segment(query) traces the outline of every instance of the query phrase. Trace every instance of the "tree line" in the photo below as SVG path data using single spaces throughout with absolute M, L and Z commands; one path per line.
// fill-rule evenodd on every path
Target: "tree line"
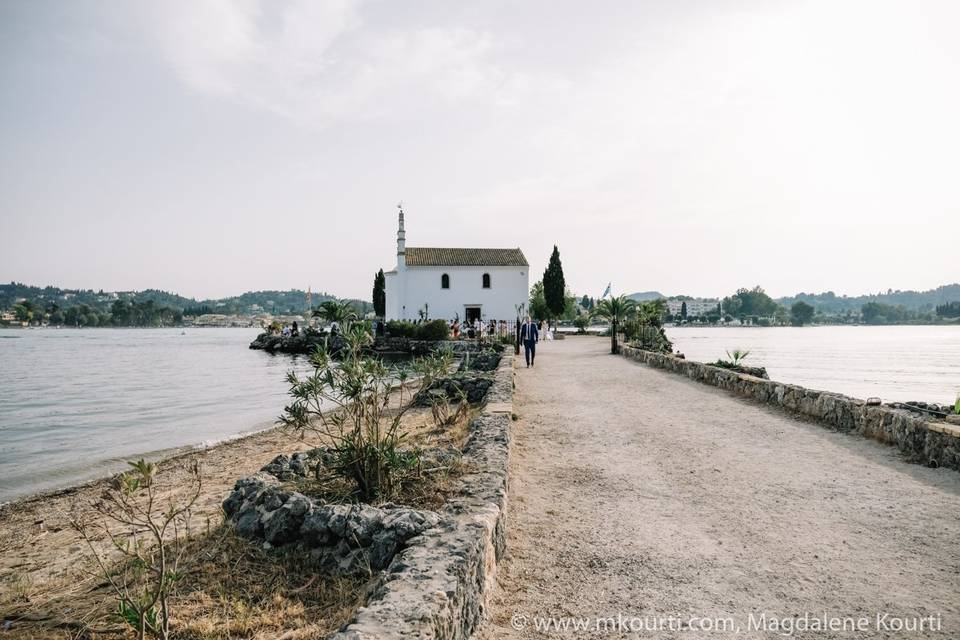
M 16 282 L 0 285 L 0 312 L 9 312 L 17 322 L 74 326 L 166 326 L 180 324 L 184 317 L 195 317 L 208 314 L 249 315 L 258 313 L 281 314 L 310 314 L 312 306 L 335 297 L 326 293 L 313 294 L 311 305 L 307 306 L 307 292 L 295 289 L 287 291 L 274 290 L 250 292 L 237 296 L 219 299 L 198 300 L 155 289 L 139 291 L 115 292 L 31 286 Z M 351 303 L 364 315 L 370 307 L 370 302 L 350 299 Z
M 898 324 L 925 324 L 951 321 L 960 317 L 960 302 L 951 302 L 937 306 L 931 310 L 910 309 L 903 305 L 895 305 L 878 302 L 867 302 L 860 305 L 859 309 L 849 309 L 834 313 L 826 312 L 803 300 L 797 300 L 788 306 L 783 305 L 774 300 L 760 287 L 742 288 L 719 302 L 716 309 L 695 318 L 688 316 L 684 311 L 685 301 L 677 317 L 668 315 L 665 320 L 713 323 L 737 321 L 762 326 L 802 326 L 810 324 L 866 324 L 875 325 Z
M 11 311 L 17 321 L 33 324 L 45 324 L 81 327 L 111 326 L 118 327 L 134 326 L 139 327 L 155 327 L 177 325 L 183 322 L 183 312 L 179 309 L 156 305 L 152 300 L 137 302 L 118 300 L 113 303 L 108 311 L 98 310 L 85 303 L 81 303 L 62 309 L 56 302 L 43 306 L 29 300 L 22 300 L 12 306 Z

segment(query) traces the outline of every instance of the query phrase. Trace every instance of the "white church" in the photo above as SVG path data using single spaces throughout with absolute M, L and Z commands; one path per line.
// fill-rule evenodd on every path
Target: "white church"
M 386 320 L 416 320 L 420 318 L 468 321 L 479 319 L 484 322 L 516 319 L 520 305 L 526 308 L 529 295 L 529 265 L 520 248 L 441 248 L 407 247 L 405 243 L 404 214 L 401 207 L 397 237 L 397 263 L 394 269 L 385 273 Z

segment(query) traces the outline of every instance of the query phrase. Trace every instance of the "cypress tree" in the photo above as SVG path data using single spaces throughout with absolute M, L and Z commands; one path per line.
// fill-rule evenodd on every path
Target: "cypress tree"
M 373 290 L 373 302 L 375 314 L 379 317 L 385 317 L 385 276 L 382 267 L 375 276 Z
M 544 273 L 543 279 L 544 295 L 547 306 L 553 317 L 558 317 L 563 314 L 565 306 L 565 296 L 566 286 L 559 254 L 556 244 L 549 260 L 548 266 Z

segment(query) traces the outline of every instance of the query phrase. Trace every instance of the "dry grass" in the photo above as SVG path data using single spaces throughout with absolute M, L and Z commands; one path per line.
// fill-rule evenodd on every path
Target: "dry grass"
M 321 637 L 344 625 L 366 598 L 370 582 L 357 579 L 328 577 L 315 571 L 308 553 L 286 550 L 281 553 L 268 553 L 254 543 L 235 536 L 227 527 L 191 539 L 183 566 L 187 574 L 171 601 L 173 637 L 182 639 L 272 638 L 282 635 L 288 639 Z M 13 622 L 5 638 L 128 638 L 132 632 L 115 618 L 116 602 L 108 586 L 97 577 L 88 574 L 85 580 L 64 580 L 57 589 L 44 588 L 45 597 L 27 585 L 10 589 L 2 605 L 4 618 Z
M 416 449 L 424 452 L 424 462 L 401 482 L 396 492 L 384 500 L 423 509 L 439 510 L 453 490 L 454 482 L 468 470 L 459 455 L 469 438 L 469 423 L 476 415 L 477 409 L 472 409 L 451 424 L 436 426 L 430 409 L 417 407 L 408 411 L 401 423 L 405 448 Z M 291 481 L 285 484 L 285 488 L 336 503 L 349 503 L 357 501 L 354 483 L 333 473 L 316 478 L 312 477 Z M 449 456 L 442 464 L 432 465 L 430 451 L 457 452 L 457 455 Z M 331 443 L 319 438 L 314 444 L 318 446 L 327 446 Z

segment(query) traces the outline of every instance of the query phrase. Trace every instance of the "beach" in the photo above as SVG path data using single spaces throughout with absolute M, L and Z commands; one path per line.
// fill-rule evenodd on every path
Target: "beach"
M 93 565 L 90 551 L 70 525 L 70 514 L 89 510 L 89 505 L 108 487 L 109 477 L 77 486 L 7 503 L 0 509 L 0 546 L 6 551 L 0 558 L 0 603 L 7 602 L 13 589 L 24 587 L 46 591 L 57 584 L 100 579 L 90 575 Z M 159 475 L 177 492 L 189 490 L 191 478 L 187 470 L 194 461 L 202 467 L 203 489 L 194 509 L 196 525 L 215 527 L 222 522 L 221 503 L 229 493 L 237 479 L 254 474 L 277 455 L 304 449 L 304 444 L 286 432 L 275 428 L 204 449 L 180 454 L 159 462 Z

